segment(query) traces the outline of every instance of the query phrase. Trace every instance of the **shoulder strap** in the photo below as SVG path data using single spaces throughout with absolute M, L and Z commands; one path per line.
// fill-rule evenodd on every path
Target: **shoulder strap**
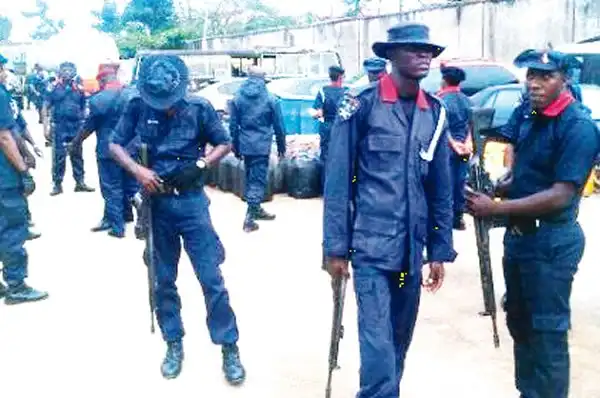
M 434 133 L 429 145 L 427 151 L 420 150 L 420 157 L 427 162 L 432 162 L 436 148 L 443 131 L 444 126 L 446 121 L 446 111 L 444 106 L 440 102 L 440 110 L 439 115 Z

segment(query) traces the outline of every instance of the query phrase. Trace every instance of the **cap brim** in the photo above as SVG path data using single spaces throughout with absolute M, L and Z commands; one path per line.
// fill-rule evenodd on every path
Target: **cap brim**
M 375 55 L 381 58 L 389 59 L 387 54 L 389 50 L 398 47 L 411 45 L 424 47 L 429 49 L 432 54 L 433 58 L 438 57 L 445 49 L 445 47 L 430 43 L 420 42 L 376 42 L 372 45 L 372 49 Z
M 172 106 L 185 97 L 185 86 L 183 90 L 180 88 L 172 95 L 168 97 L 164 98 L 157 98 L 144 90 L 143 87 L 138 87 L 139 94 L 144 103 L 145 103 L 152 108 L 158 110 L 169 110 Z
M 525 62 L 517 63 L 516 66 L 520 68 L 524 68 L 538 70 L 546 71 L 551 72 L 556 71 L 560 71 L 560 70 L 556 65 L 552 64 L 543 63 L 538 61 L 527 61 Z

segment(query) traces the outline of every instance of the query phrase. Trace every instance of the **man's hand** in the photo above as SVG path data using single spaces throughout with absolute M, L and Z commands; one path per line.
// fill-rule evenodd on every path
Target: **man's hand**
M 349 277 L 348 260 L 341 258 L 327 258 L 326 262 L 327 266 L 327 272 L 333 277 L 338 277 L 340 276 Z
M 147 192 L 152 193 L 160 192 L 163 188 L 163 182 L 157 174 L 152 170 L 142 166 L 138 165 L 135 170 L 134 176 L 138 182 L 142 185 Z
M 476 217 L 486 217 L 490 216 L 497 215 L 498 206 L 496 202 L 491 198 L 483 193 L 477 192 L 467 191 L 467 206 L 469 213 Z
M 35 191 L 36 187 L 35 182 L 34 182 L 33 178 L 29 172 L 24 172 L 22 173 L 21 174 L 21 178 L 23 186 L 23 193 L 26 197 L 29 196 Z
M 422 286 L 431 293 L 436 293 L 441 287 L 443 283 L 445 275 L 445 271 L 444 264 L 440 262 L 433 262 L 428 265 L 430 269 L 428 278 L 422 282 Z

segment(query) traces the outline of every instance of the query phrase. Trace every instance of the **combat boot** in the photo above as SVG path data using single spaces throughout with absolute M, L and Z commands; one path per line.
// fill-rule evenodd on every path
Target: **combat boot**
M 28 235 L 27 240 L 30 241 L 40 238 L 42 235 L 42 234 L 31 229 L 28 230 Z
M 239 350 L 236 344 L 228 344 L 222 346 L 222 351 L 223 363 L 222 367 L 225 377 L 227 381 L 230 385 L 240 385 L 245 381 L 246 373 L 240 359 Z
M 265 211 L 263 207 L 258 207 L 258 209 L 256 210 L 254 215 L 255 219 L 260 221 L 262 220 L 266 221 L 270 221 L 275 220 L 276 216 Z
M 6 294 L 7 290 L 5 286 L 0 282 L 0 299 L 4 298 Z
M 125 237 L 125 231 L 122 229 L 112 227 L 108 232 L 108 235 L 112 237 L 118 238 L 120 239 Z
M 100 232 L 107 231 L 111 229 L 111 225 L 107 220 L 103 219 L 99 224 L 91 229 L 92 232 Z
M 74 190 L 76 192 L 95 192 L 95 189 L 89 186 L 88 186 L 83 182 L 77 182 L 75 187 Z
M 167 343 L 167 352 L 165 357 L 161 366 L 161 373 L 165 379 L 173 379 L 179 376 L 181 372 L 182 368 L 182 364 L 184 357 L 183 346 L 181 340 L 177 341 Z
M 38 291 L 30 287 L 24 283 L 16 286 L 9 287 L 6 293 L 5 302 L 6 305 L 13 305 L 31 302 L 35 302 L 40 301 L 45 299 L 49 296 L 47 292 Z
M 243 226 L 243 230 L 246 232 L 250 232 L 255 231 L 259 229 L 259 225 L 256 222 L 254 216 L 254 212 L 250 209 L 248 209 L 244 222 Z
M 50 194 L 50 196 L 55 196 L 59 195 L 63 193 L 62 185 L 60 184 L 54 184 L 53 188 Z

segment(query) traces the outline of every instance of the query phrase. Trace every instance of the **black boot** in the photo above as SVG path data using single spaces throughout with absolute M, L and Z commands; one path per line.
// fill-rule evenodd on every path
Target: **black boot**
M 1 283 L 0 284 L 0 299 L 4 298 L 7 292 L 7 288 Z
M 86 185 L 84 182 L 77 182 L 74 191 L 77 192 L 95 192 L 95 189 Z
M 240 359 L 239 350 L 236 344 L 231 344 L 227 345 L 223 345 L 222 348 L 223 363 L 222 368 L 226 379 L 229 384 L 234 385 L 240 385 L 245 381 L 246 373 Z
M 107 221 L 103 219 L 99 224 L 91 229 L 92 232 L 98 232 L 107 231 L 111 229 L 111 224 Z
M 27 240 L 30 241 L 35 240 L 41 237 L 42 235 L 41 233 L 34 231 L 30 229 L 29 228 Z
M 248 209 L 244 222 L 243 226 L 243 230 L 246 232 L 251 232 L 255 231 L 259 229 L 259 225 L 256 222 L 254 217 L 254 212 L 249 209 Z
M 462 214 L 461 216 L 455 217 L 454 220 L 453 225 L 453 229 L 462 231 L 466 230 L 466 225 L 464 221 Z
M 63 193 L 62 185 L 60 184 L 54 184 L 53 188 L 50 194 L 50 196 L 55 196 L 59 195 Z
M 13 305 L 44 300 L 44 299 L 48 298 L 48 293 L 36 290 L 28 286 L 24 283 L 13 287 L 9 287 L 6 293 L 5 304 L 8 305 Z
M 125 232 L 123 228 L 117 228 L 113 227 L 108 231 L 108 235 L 112 237 L 118 238 L 120 239 L 125 237 Z
M 258 208 L 255 213 L 254 216 L 256 220 L 261 220 L 268 221 L 275 220 L 276 216 L 265 211 L 262 207 L 258 207 Z
M 173 342 L 167 342 L 167 352 L 165 357 L 161 366 L 161 372 L 164 378 L 169 379 L 173 379 L 179 376 L 181 372 L 182 368 L 182 364 L 184 357 L 183 347 L 181 341 L 177 341 Z

